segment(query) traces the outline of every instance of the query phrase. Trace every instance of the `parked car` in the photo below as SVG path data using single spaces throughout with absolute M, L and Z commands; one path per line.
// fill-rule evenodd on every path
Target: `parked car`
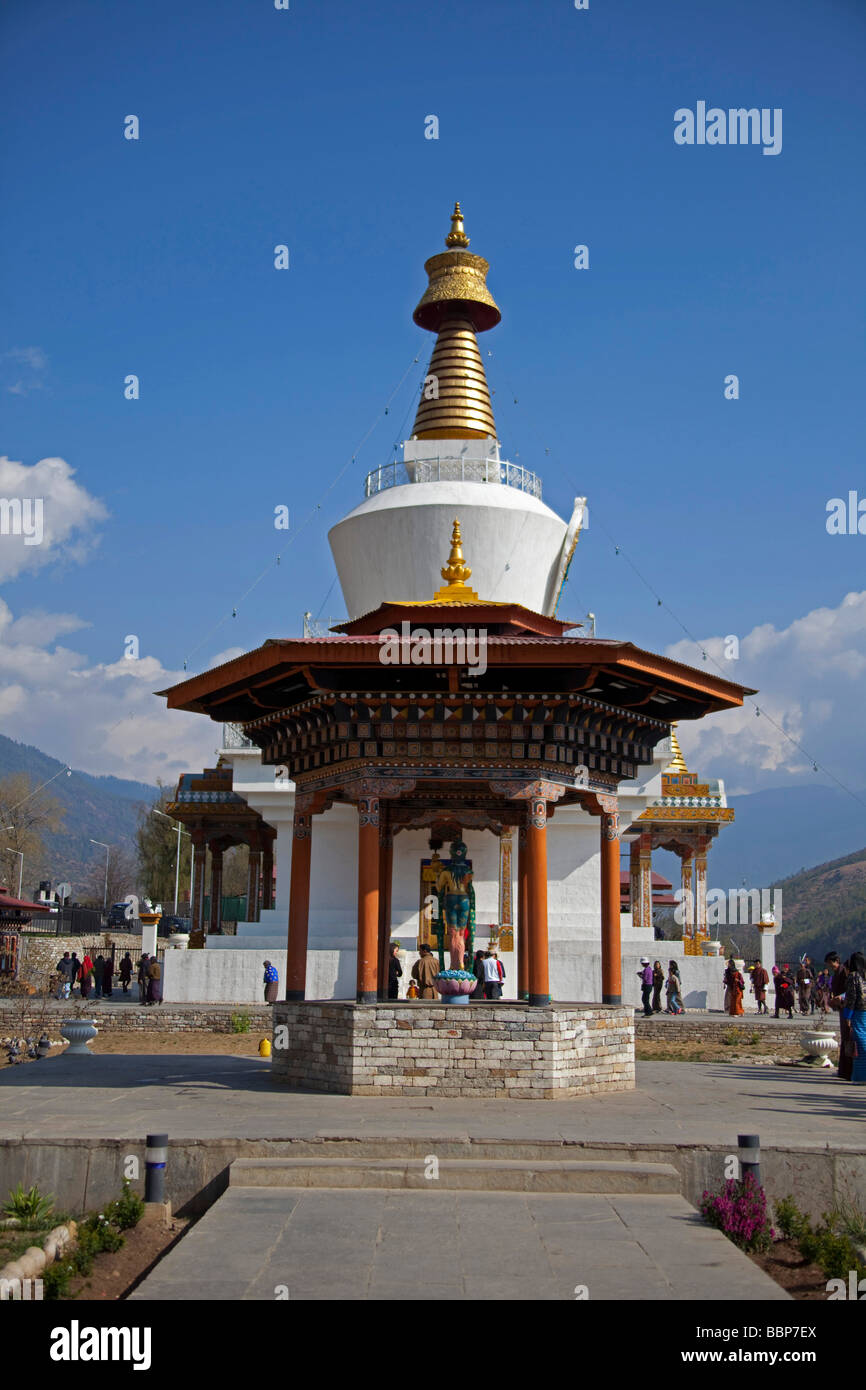
M 125 902 L 120 902 L 112 905 L 109 911 L 107 924 L 109 928 L 120 928 L 126 926 L 131 926 L 134 920 L 126 916 L 129 911 L 130 905 Z

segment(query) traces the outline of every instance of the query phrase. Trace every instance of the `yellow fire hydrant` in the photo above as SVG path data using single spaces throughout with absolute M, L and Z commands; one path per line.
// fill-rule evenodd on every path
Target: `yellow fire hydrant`
M 267 1038 L 262 1038 L 259 1043 L 258 1052 L 261 1057 L 270 1057 L 272 1049 L 270 1040 Z

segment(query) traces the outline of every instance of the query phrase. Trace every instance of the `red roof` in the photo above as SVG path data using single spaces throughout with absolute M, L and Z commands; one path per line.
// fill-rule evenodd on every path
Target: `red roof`
M 10 896 L 4 886 L 0 886 L 0 910 L 24 910 L 29 909 L 41 911 L 47 911 L 51 905 L 46 903 L 35 903 Z

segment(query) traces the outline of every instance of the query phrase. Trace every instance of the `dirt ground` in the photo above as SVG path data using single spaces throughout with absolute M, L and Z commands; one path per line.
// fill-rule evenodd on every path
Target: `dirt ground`
M 802 1049 L 796 1042 L 786 1039 L 775 1045 L 771 1039 L 763 1038 L 756 1044 L 726 1045 L 720 1042 L 703 1042 L 693 1039 L 647 1039 L 639 1037 L 636 1042 L 636 1060 L 641 1061 L 682 1061 L 697 1062 L 748 1063 L 765 1066 L 774 1064 L 776 1060 L 793 1060 L 802 1055 Z
M 88 1047 L 94 1055 L 120 1054 L 133 1055 L 228 1055 L 250 1057 L 257 1056 L 259 1043 L 266 1033 L 254 1031 L 244 1034 L 229 1034 L 206 1032 L 147 1032 L 139 1034 L 118 1031 L 99 1035 Z M 54 1057 L 64 1050 L 63 1046 L 52 1048 L 50 1056 Z
M 827 1277 L 819 1267 L 806 1261 L 792 1242 L 781 1240 L 774 1243 L 766 1254 L 750 1254 L 750 1258 L 788 1292 L 791 1297 L 798 1300 L 827 1301 Z
M 95 1257 L 91 1274 L 71 1281 L 68 1298 L 101 1301 L 122 1299 L 130 1293 L 150 1269 L 184 1233 L 191 1222 L 174 1216 L 167 1227 L 160 1223 L 143 1221 L 125 1233 L 125 1243 L 118 1252 L 103 1252 Z

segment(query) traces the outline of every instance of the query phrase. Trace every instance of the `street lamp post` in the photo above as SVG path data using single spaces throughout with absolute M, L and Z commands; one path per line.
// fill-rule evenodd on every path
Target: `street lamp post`
M 183 830 L 182 823 L 177 821 L 177 844 L 175 885 L 174 908 L 174 915 L 177 917 L 179 897 L 179 880 L 181 849 L 181 835 L 190 833 Z M 172 818 L 155 807 L 150 808 L 153 813 L 172 822 Z
M 104 886 L 104 906 L 103 908 L 104 914 L 107 910 L 107 899 L 108 877 L 110 850 L 112 846 L 95 840 L 91 838 L 90 842 L 98 845 L 106 849 L 105 885 Z

